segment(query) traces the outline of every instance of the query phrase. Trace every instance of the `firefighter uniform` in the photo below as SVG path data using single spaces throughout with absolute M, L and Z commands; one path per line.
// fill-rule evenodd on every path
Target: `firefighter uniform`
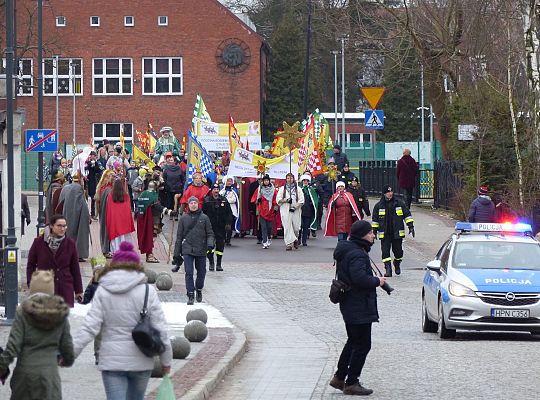
M 231 228 L 233 214 L 229 203 L 225 197 L 218 194 L 215 199 L 210 192 L 205 198 L 203 205 L 203 211 L 209 218 L 213 229 L 216 242 L 215 249 L 208 252 L 207 257 L 209 261 L 209 270 L 214 271 L 214 252 L 216 255 L 216 264 L 215 269 L 218 271 L 222 271 L 222 260 L 225 244 L 226 230 Z M 216 184 L 212 187 L 219 190 L 219 185 Z
M 413 219 L 410 211 L 404 202 L 393 195 L 393 189 L 389 186 L 385 186 L 383 190 L 383 195 L 380 200 L 374 207 L 372 215 L 372 221 L 373 230 L 377 238 L 381 241 L 382 259 L 385 266 L 385 277 L 392 277 L 392 263 L 391 250 L 394 255 L 393 263 L 396 275 L 401 274 L 400 265 L 403 258 L 403 254 L 402 241 L 406 234 L 405 229 L 405 224 L 408 226 L 410 234 L 414 235 Z

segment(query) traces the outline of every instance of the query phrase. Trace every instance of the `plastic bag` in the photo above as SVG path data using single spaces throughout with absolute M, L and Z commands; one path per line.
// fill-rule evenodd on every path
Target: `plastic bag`
M 162 382 L 160 385 L 156 400 L 176 400 L 174 389 L 171 379 L 169 375 L 165 375 L 163 378 Z

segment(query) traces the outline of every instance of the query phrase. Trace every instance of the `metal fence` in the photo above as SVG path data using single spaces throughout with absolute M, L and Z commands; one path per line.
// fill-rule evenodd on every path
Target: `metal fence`
M 439 160 L 435 163 L 434 178 L 434 206 L 437 208 L 441 208 L 450 209 L 455 201 L 456 194 L 463 188 L 464 184 L 463 177 L 464 167 L 462 163 L 455 161 Z

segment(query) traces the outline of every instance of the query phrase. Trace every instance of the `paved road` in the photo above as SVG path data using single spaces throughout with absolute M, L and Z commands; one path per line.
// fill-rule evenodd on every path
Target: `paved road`
M 235 369 L 222 383 L 211 397 L 216 400 L 241 399 L 325 399 L 342 398 L 342 394 L 327 386 L 345 339 L 344 328 L 338 308 L 327 301 L 328 286 L 333 274 L 331 256 L 335 243 L 334 239 L 318 237 L 310 242 L 310 246 L 294 252 L 284 252 L 282 243 L 275 240 L 272 249 L 261 250 L 253 238 L 234 241 L 234 246 L 225 250 L 224 273 L 209 273 L 206 288 L 208 300 L 245 332 L 249 342 L 248 352 Z M 417 211 L 415 215 L 418 235 L 416 239 L 407 239 L 403 275 L 390 280 L 396 290 L 390 297 L 379 291 L 380 324 L 374 324 L 373 349 L 369 356 L 362 379 L 366 386 L 375 389 L 373 399 L 506 399 L 510 398 L 535 399 L 540 397 L 540 390 L 537 377 L 540 372 L 538 339 L 527 334 L 462 333 L 453 341 L 440 341 L 434 334 L 423 334 L 420 329 L 420 290 L 423 273 L 422 268 L 452 231 L 452 224 L 428 211 Z M 377 242 L 371 254 L 375 260 L 380 260 L 380 250 Z

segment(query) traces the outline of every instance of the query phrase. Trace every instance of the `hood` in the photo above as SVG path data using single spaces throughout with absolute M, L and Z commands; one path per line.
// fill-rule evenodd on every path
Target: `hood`
M 540 292 L 540 271 L 534 270 L 518 269 L 514 270 L 506 268 L 504 269 L 470 269 L 463 268 L 452 270 L 453 276 L 450 277 L 474 290 L 480 291 L 493 292 L 536 293 Z
M 63 323 L 69 313 L 69 307 L 61 297 L 55 295 L 53 296 L 41 293 L 36 293 L 25 299 L 21 304 L 22 311 L 32 325 L 40 329 L 46 330 L 50 330 Z
M 125 293 L 129 291 L 139 284 L 146 282 L 147 277 L 144 273 L 135 270 L 121 269 L 117 269 L 103 272 L 99 280 L 99 286 L 111 293 L 118 294 Z
M 339 261 L 345 257 L 350 251 L 359 247 L 352 242 L 348 240 L 345 241 L 342 241 L 338 242 L 333 254 L 333 258 L 337 261 Z
M 478 196 L 477 200 L 480 204 L 485 205 L 487 205 L 492 202 L 489 196 L 480 195 L 482 196 Z
M 172 172 L 177 172 L 181 170 L 180 166 L 176 164 L 172 164 L 174 165 L 167 165 L 166 170 Z

